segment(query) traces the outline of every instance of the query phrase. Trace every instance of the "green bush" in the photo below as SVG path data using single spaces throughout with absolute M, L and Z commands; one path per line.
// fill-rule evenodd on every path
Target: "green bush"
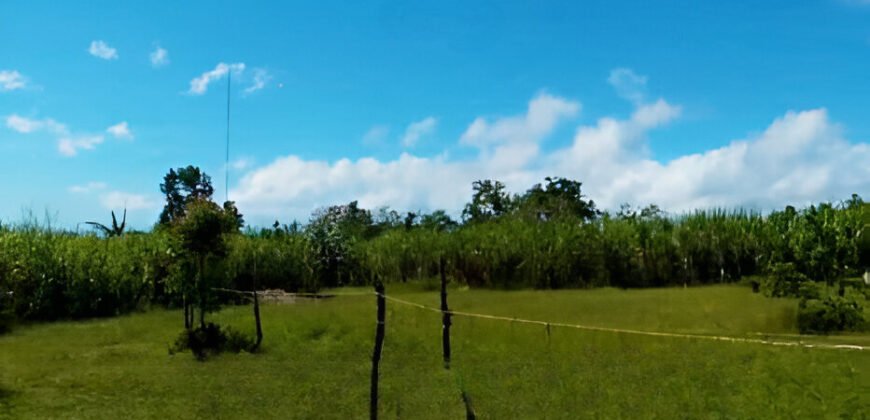
M 807 276 L 799 272 L 794 264 L 790 263 L 777 263 L 772 265 L 769 270 L 769 274 L 762 283 L 761 288 L 765 295 L 771 297 L 795 297 L 800 295 L 801 285 L 811 281 Z
M 225 351 L 237 353 L 243 351 L 253 351 L 255 342 L 249 337 L 228 327 L 222 329 L 218 324 L 212 323 L 206 323 L 204 327 L 198 327 L 194 329 L 182 331 L 182 332 L 170 348 L 170 354 L 190 350 L 198 360 L 205 360 L 208 356 L 218 354 Z
M 812 299 L 802 299 L 799 304 L 798 315 L 798 328 L 801 333 L 812 333 L 823 334 L 840 331 L 855 331 L 864 328 L 865 323 L 863 306 L 865 302 L 862 295 L 851 289 L 847 289 L 842 297 L 837 294 L 828 294 L 824 297 Z

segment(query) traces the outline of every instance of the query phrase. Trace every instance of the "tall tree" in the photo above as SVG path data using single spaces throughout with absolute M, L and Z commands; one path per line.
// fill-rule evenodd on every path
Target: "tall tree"
M 189 201 L 202 199 L 210 201 L 214 191 L 211 181 L 211 177 L 192 164 L 184 168 L 170 169 L 160 186 L 161 192 L 165 195 L 166 203 L 160 215 L 159 224 L 168 225 L 176 219 L 184 216 L 186 205 Z
M 545 177 L 546 185 L 536 184 L 521 197 L 518 204 L 520 211 L 530 215 L 539 220 L 550 220 L 563 217 L 578 217 L 584 220 L 592 220 L 601 213 L 596 209 L 594 201 L 584 199 L 581 190 L 582 182 L 560 177 Z
M 514 201 L 511 197 L 505 190 L 505 186 L 501 181 L 487 179 L 483 180 L 474 181 L 472 185 L 473 189 L 472 201 L 466 205 L 462 213 L 462 217 L 465 222 L 478 222 L 490 220 L 503 215 L 511 211 Z

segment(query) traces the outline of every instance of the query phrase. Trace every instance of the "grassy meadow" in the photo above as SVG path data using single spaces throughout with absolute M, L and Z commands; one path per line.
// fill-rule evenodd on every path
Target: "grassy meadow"
M 380 415 L 385 418 L 462 418 L 466 412 L 459 393 L 465 389 L 479 418 L 866 418 L 870 413 L 870 352 L 800 348 L 635 335 L 553 328 L 550 335 L 540 326 L 455 316 L 452 329 L 453 369 L 445 371 L 441 357 L 441 314 L 387 301 L 386 338 L 380 373 Z M 182 329 L 181 311 L 155 310 L 106 319 L 21 326 L 0 337 L 0 418 L 367 418 L 370 364 L 374 333 L 374 296 L 340 296 L 328 299 L 262 306 L 264 341 L 259 354 L 223 354 L 200 363 L 189 353 L 169 354 L 168 348 Z M 769 299 L 738 285 L 632 290 L 611 289 L 543 291 L 450 290 L 450 305 L 455 310 L 615 328 L 751 337 L 765 332 L 780 340 L 794 340 L 797 299 Z M 389 295 L 436 307 L 439 295 L 424 284 L 387 285 Z M 211 319 L 253 335 L 253 323 L 250 306 L 234 306 L 213 315 Z M 853 334 L 799 339 L 831 343 L 870 344 L 870 336 Z

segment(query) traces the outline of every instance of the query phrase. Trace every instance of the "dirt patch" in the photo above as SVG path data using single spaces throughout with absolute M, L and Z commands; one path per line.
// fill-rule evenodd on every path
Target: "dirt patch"
M 336 295 L 308 293 L 292 293 L 277 289 L 269 289 L 271 290 L 257 291 L 258 299 L 262 302 L 289 304 L 297 303 L 299 301 L 303 301 L 332 298 Z

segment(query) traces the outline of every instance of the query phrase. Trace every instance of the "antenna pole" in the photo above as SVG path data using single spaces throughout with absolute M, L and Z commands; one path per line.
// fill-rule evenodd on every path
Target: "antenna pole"
M 228 75 L 227 92 L 227 111 L 226 134 L 226 145 L 225 168 L 225 201 L 229 201 L 228 197 L 229 181 L 229 156 L 230 134 L 230 92 L 232 68 L 231 67 L 227 74 Z

